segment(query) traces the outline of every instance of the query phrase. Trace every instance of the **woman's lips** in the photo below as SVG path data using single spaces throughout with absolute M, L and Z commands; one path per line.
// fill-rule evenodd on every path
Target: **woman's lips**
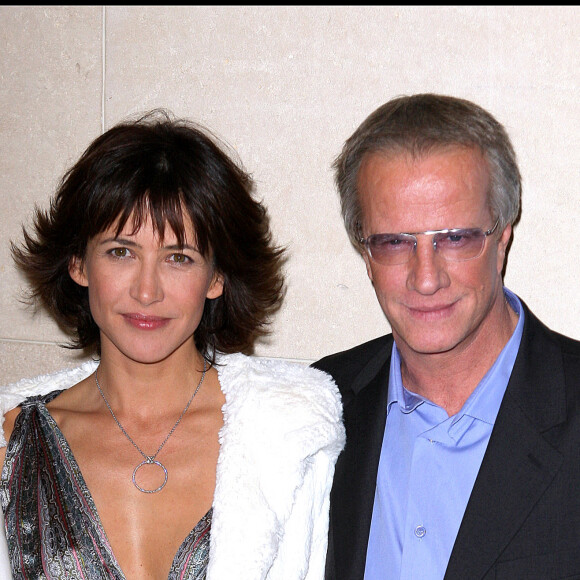
M 142 330 L 156 330 L 166 325 L 170 319 L 163 317 L 139 314 L 140 313 L 129 313 L 123 315 L 124 319 L 131 325 Z

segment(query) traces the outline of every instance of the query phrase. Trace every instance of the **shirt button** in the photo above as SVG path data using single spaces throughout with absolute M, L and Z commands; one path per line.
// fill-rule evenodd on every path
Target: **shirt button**
M 424 526 L 420 525 L 415 528 L 414 533 L 417 538 L 423 538 L 426 534 L 426 529 Z

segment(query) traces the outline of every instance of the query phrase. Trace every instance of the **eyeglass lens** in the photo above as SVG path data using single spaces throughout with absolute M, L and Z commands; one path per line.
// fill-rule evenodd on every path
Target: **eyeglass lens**
M 482 229 L 456 229 L 441 233 L 437 233 L 432 236 L 432 241 L 435 251 L 448 261 L 465 261 L 478 257 L 483 249 L 486 235 Z M 412 234 L 375 234 L 367 237 L 366 244 L 371 257 L 376 261 L 382 264 L 389 265 L 401 264 L 407 262 L 415 251 L 417 240 L 416 236 Z

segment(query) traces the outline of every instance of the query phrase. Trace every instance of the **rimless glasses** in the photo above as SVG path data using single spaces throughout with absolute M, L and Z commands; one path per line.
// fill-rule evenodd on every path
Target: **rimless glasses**
M 365 238 L 361 238 L 360 242 L 366 249 L 371 259 L 380 264 L 389 266 L 403 264 L 409 261 L 416 250 L 417 244 L 417 235 L 431 235 L 434 250 L 446 261 L 457 262 L 467 261 L 479 257 L 483 250 L 486 238 L 495 231 L 499 223 L 499 217 L 493 227 L 486 231 L 479 228 L 465 228 L 434 230 L 412 233 L 398 233 L 394 234 L 384 233 L 373 234 Z

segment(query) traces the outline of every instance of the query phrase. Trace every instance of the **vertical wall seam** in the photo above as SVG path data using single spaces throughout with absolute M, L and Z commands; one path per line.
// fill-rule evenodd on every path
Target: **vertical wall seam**
M 103 134 L 105 132 L 106 102 L 106 6 L 102 6 L 102 44 L 101 48 L 102 68 L 101 99 L 101 130 Z

